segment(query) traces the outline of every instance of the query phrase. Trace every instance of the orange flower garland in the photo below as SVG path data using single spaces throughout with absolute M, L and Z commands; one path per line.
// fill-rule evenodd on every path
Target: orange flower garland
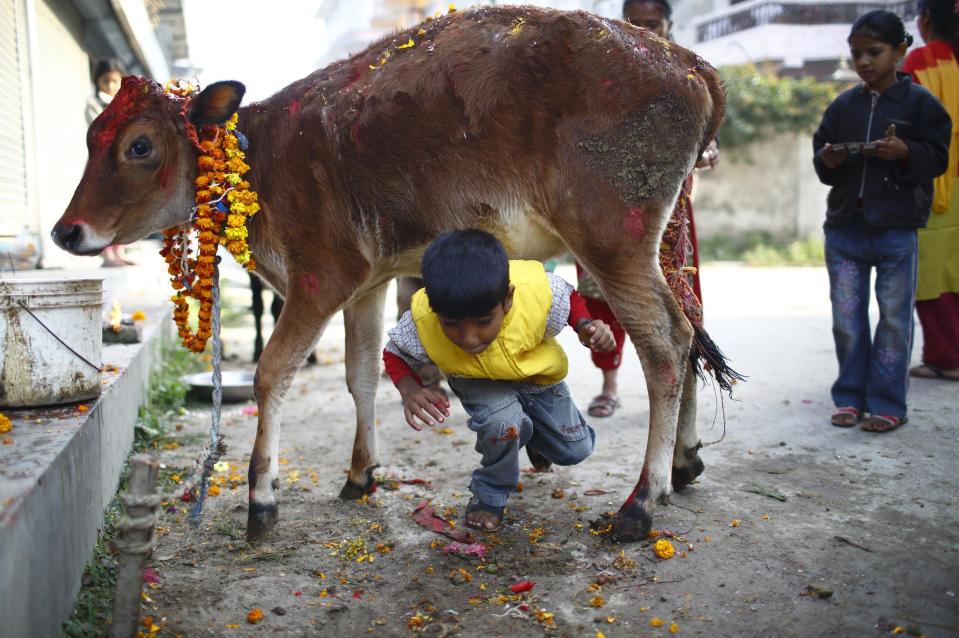
M 202 352 L 212 334 L 213 292 L 216 253 L 218 245 L 223 244 L 239 264 L 252 272 L 256 265 L 246 240 L 248 236 L 247 222 L 259 209 L 257 194 L 242 177 L 249 169 L 236 132 L 237 113 L 221 126 L 206 125 L 198 132 L 187 122 L 188 133 L 198 149 L 195 206 L 195 215 L 192 224 L 164 230 L 164 245 L 160 253 L 165 259 L 175 293 L 171 298 L 174 304 L 173 317 L 185 347 L 194 352 Z M 167 92 L 185 99 L 197 90 L 191 84 L 181 83 L 167 85 Z M 194 334 L 189 325 L 189 303 L 191 298 L 199 302 L 198 327 Z M 191 258 L 191 229 L 197 232 L 197 258 Z

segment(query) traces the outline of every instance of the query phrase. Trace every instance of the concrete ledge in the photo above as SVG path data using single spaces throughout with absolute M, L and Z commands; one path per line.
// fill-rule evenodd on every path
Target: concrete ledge
M 89 409 L 81 412 L 77 404 L 32 410 L 3 411 L 14 424 L 12 445 L 0 445 L 0 619 L 0 634 L 14 638 L 24 637 L 61 636 L 61 624 L 69 617 L 81 584 L 81 577 L 103 523 L 103 513 L 117 489 L 121 471 L 132 446 L 139 406 L 145 401 L 150 371 L 158 362 L 159 347 L 175 335 L 168 307 L 145 308 L 148 318 L 141 344 L 103 346 L 103 363 L 110 370 L 102 373 L 102 396 L 85 404 Z

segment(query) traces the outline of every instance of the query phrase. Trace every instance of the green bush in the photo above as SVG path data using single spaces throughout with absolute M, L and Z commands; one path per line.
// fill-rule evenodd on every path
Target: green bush
M 839 89 L 835 84 L 810 78 L 794 79 L 760 71 L 754 65 L 720 67 L 719 72 L 726 87 L 726 115 L 719 134 L 722 149 L 731 149 L 769 138 L 778 134 L 790 132 L 811 133 L 817 126 L 825 109 L 838 95 Z

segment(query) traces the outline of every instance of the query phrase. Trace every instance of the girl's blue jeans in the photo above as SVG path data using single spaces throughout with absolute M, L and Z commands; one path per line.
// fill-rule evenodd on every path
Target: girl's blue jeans
M 910 362 L 914 324 L 913 315 L 917 270 L 917 232 L 913 229 L 882 229 L 869 226 L 863 220 L 841 227 L 826 227 L 825 254 L 830 283 L 834 339 L 840 371 L 831 391 L 834 404 L 840 407 L 849 406 L 874 414 L 904 418 L 907 412 L 908 367 Z M 870 274 L 874 268 L 876 273 L 875 293 L 881 315 L 872 337 L 868 313 L 870 297 Z

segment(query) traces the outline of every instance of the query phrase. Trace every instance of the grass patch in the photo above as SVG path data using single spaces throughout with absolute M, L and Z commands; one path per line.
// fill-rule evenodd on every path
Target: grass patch
M 699 241 L 699 253 L 701 262 L 716 261 L 739 261 L 755 267 L 784 266 L 824 266 L 824 246 L 821 237 L 812 237 L 786 243 L 776 240 L 767 233 L 754 232 L 738 237 L 715 237 Z
M 113 542 L 116 536 L 116 524 L 121 514 L 120 502 L 116 494 L 104 514 L 104 523 L 92 555 L 85 568 L 80 588 L 71 617 L 63 624 L 63 635 L 72 638 L 95 636 L 105 636 L 109 634 L 116 578 L 117 564 Z M 197 369 L 201 364 L 200 359 L 180 346 L 179 340 L 162 345 L 158 358 L 160 364 L 151 372 L 146 403 L 140 407 L 136 427 L 133 454 L 157 448 L 169 441 L 169 429 L 184 407 L 187 388 L 180 380 L 181 376 Z M 169 477 L 172 473 L 169 469 L 160 472 L 159 489 L 166 490 L 173 484 Z M 128 460 L 121 474 L 118 494 L 127 488 L 129 465 Z

